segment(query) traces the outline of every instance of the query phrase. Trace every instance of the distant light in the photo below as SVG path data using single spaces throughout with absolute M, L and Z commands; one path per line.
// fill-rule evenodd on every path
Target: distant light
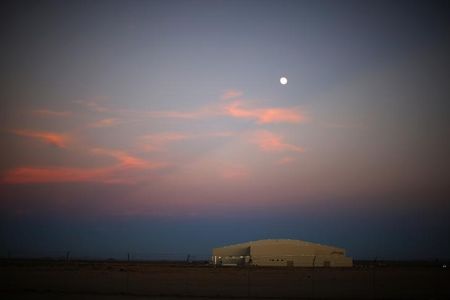
M 444 268 L 448 267 L 444 264 L 443 266 L 442 264 L 442 268 Z
M 280 78 L 280 82 L 282 85 L 286 85 L 288 81 L 286 77 L 282 77 Z

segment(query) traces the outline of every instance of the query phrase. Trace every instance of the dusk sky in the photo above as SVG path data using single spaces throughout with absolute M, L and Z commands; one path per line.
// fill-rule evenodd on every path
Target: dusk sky
M 1 8 L 0 93 L 0 255 L 48 256 L 70 250 L 75 256 L 124 258 L 129 251 L 141 259 L 159 254 L 208 256 L 212 247 L 266 238 L 288 238 L 341 246 L 355 259 L 450 259 L 450 1 L 205 1 L 12 1 Z M 287 76 L 288 84 L 280 84 L 281 76 Z

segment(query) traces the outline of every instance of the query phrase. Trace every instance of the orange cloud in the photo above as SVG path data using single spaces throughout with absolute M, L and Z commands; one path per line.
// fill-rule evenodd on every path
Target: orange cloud
M 232 99 L 234 98 L 241 97 L 243 94 L 243 92 L 231 89 L 224 92 L 221 97 L 224 100 Z
M 67 135 L 50 132 L 46 132 L 29 130 L 12 130 L 11 132 L 17 135 L 27 137 L 34 138 L 55 146 L 61 148 L 66 148 L 69 141 L 69 137 Z
M 73 113 L 66 111 L 56 111 L 45 109 L 41 109 L 37 110 L 34 110 L 32 113 L 35 115 L 41 116 L 60 117 L 67 117 L 71 115 Z
M 281 137 L 271 132 L 267 131 L 259 131 L 253 134 L 250 141 L 258 145 L 260 149 L 264 151 L 275 152 L 291 151 L 292 152 L 304 152 L 304 148 L 302 147 L 287 143 L 285 143 Z
M 296 108 L 272 108 L 250 109 L 244 108 L 240 102 L 241 101 L 236 101 L 224 107 L 225 114 L 229 115 L 233 117 L 240 118 L 255 119 L 259 124 L 272 123 L 279 123 L 283 122 L 288 123 L 297 123 L 304 122 L 306 118 L 305 114 L 300 111 Z

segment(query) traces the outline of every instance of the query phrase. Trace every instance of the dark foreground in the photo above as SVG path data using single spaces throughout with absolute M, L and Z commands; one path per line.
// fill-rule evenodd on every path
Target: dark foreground
M 138 263 L 98 262 L 3 262 L 0 266 L 0 299 L 118 299 L 176 299 L 182 297 L 190 297 L 207 299 L 220 298 L 226 299 L 239 298 L 266 298 L 283 299 L 287 298 L 310 299 L 450 299 L 450 272 L 442 267 L 432 266 L 392 266 L 376 267 L 372 266 L 348 268 L 265 268 L 250 267 L 244 268 L 227 267 L 217 268 L 206 266 Z

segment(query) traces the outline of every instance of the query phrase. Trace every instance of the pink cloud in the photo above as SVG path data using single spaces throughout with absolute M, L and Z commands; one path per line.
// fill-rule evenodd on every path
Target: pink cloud
M 235 98 L 240 97 L 243 95 L 243 92 L 231 89 L 224 92 L 221 97 L 223 100 L 227 100 Z
M 304 148 L 302 147 L 287 143 L 283 141 L 282 137 L 275 134 L 269 131 L 258 131 L 252 135 L 250 141 L 258 145 L 261 150 L 271 152 L 281 152 L 285 151 L 296 152 L 300 152 L 298 153 L 304 152 Z
M 196 110 L 188 111 L 158 111 L 136 112 L 131 112 L 137 115 L 144 114 L 142 115 L 146 117 L 161 118 L 167 118 L 190 119 L 198 119 L 210 117 L 219 115 L 222 113 L 214 106 L 206 106 Z
M 202 114 L 201 112 L 197 111 L 186 112 L 178 111 L 150 111 L 145 114 L 148 116 L 158 118 L 172 118 L 191 119 L 195 119 L 201 116 Z
M 35 115 L 41 116 L 58 117 L 67 117 L 71 115 L 72 113 L 68 111 L 56 111 L 45 109 L 38 109 L 40 110 L 35 110 L 31 112 Z
M 91 111 L 104 113 L 107 112 L 119 116 L 123 119 L 135 122 L 140 122 L 144 121 L 148 118 L 168 118 L 194 120 L 222 116 L 230 116 L 236 118 L 244 118 L 254 120 L 259 124 L 278 123 L 299 123 L 307 121 L 307 117 L 306 113 L 296 107 L 285 108 L 277 107 L 250 108 L 245 106 L 240 100 L 235 99 L 243 95 L 242 91 L 232 90 L 227 90 L 221 96 L 222 99 L 227 100 L 234 99 L 233 102 L 225 104 L 214 104 L 205 106 L 194 110 L 186 111 L 172 110 L 146 111 L 127 109 L 114 108 L 100 104 L 100 100 L 93 99 L 89 100 L 81 100 L 76 102 L 85 106 Z M 112 118 L 106 119 L 100 120 L 92 125 L 94 127 L 105 127 L 115 125 L 118 119 Z
M 98 96 L 89 99 L 79 100 L 73 101 L 76 103 L 81 105 L 85 107 L 89 110 L 95 112 L 111 112 L 112 110 L 108 107 L 100 103 L 108 99 L 108 97 L 102 96 Z
M 320 125 L 325 128 L 336 129 L 366 129 L 366 126 L 361 123 L 349 123 L 331 122 L 324 122 L 320 123 Z
M 122 151 L 103 149 L 91 149 L 92 153 L 102 155 L 110 156 L 116 159 L 117 163 L 111 166 L 91 168 L 63 167 L 21 167 L 8 171 L 3 178 L 1 182 L 12 184 L 39 183 L 85 182 L 113 183 L 132 184 L 147 179 L 147 173 L 142 173 L 142 171 L 159 169 L 167 165 L 160 162 L 150 162 L 133 156 Z
M 105 119 L 99 120 L 90 125 L 92 126 L 91 127 L 97 128 L 110 127 L 115 126 L 119 124 L 120 124 L 120 120 L 115 118 L 107 118 Z
M 164 150 L 165 146 L 170 143 L 191 138 L 191 136 L 183 133 L 171 132 L 167 133 L 161 133 L 149 135 L 142 136 L 140 139 L 140 148 L 145 151 L 160 151 Z
M 196 119 L 219 116 L 223 115 L 238 118 L 254 119 L 258 124 L 277 123 L 300 123 L 306 121 L 306 115 L 297 108 L 280 108 L 276 107 L 260 108 L 254 108 L 252 109 L 244 107 L 240 101 L 234 101 L 222 107 L 218 106 L 210 106 L 201 108 L 197 110 L 183 112 L 181 111 L 149 111 L 144 113 L 146 117 L 163 118 Z M 231 95 L 227 95 L 228 99 L 232 99 Z M 236 92 L 234 95 L 238 95 Z
M 160 151 L 164 150 L 167 145 L 171 143 L 179 141 L 186 140 L 205 138 L 212 138 L 229 137 L 234 135 L 235 133 L 228 131 L 221 131 L 217 132 L 195 133 L 173 132 L 161 133 L 142 136 L 140 139 L 140 148 L 145 151 Z
M 119 182 L 119 180 L 114 180 L 111 175 L 111 173 L 115 168 L 95 168 L 91 169 L 73 168 L 60 168 L 50 167 L 46 168 L 24 167 L 11 170 L 5 174 L 7 175 L 3 179 L 4 183 L 14 184 L 35 183 L 81 182 Z
M 159 168 L 165 164 L 159 163 L 155 163 L 144 160 L 131 155 L 123 151 L 98 148 L 93 148 L 95 149 L 91 149 L 91 153 L 99 155 L 104 155 L 109 156 L 114 158 L 118 161 L 120 166 L 129 168 L 142 169 L 148 169 Z
M 237 118 L 242 118 L 253 119 L 257 121 L 257 123 L 263 124 L 270 123 L 298 123 L 306 121 L 306 115 L 296 108 L 262 108 L 252 109 L 244 108 L 240 101 L 234 101 L 234 102 L 225 106 L 224 109 L 225 114 Z
M 287 165 L 292 163 L 297 160 L 296 159 L 292 157 L 284 157 L 280 159 L 277 162 L 277 164 L 282 165 Z
M 120 165 L 115 165 L 117 166 L 98 168 L 77 168 L 63 167 L 59 168 L 55 167 L 46 167 L 42 168 L 30 167 L 23 167 L 14 169 L 6 173 L 2 181 L 8 184 L 46 183 L 81 182 L 113 183 L 118 184 L 131 184 L 144 180 L 142 174 L 137 174 L 132 169 L 124 167 Z
M 242 166 L 227 166 L 221 171 L 223 179 L 234 180 L 242 180 L 248 178 L 249 174 L 249 170 L 246 168 Z
M 19 129 L 17 130 L 12 130 L 11 132 L 17 135 L 32 138 L 37 139 L 60 148 L 66 148 L 69 141 L 69 137 L 67 135 L 50 132 L 37 131 L 31 130 L 25 130 Z
M 112 110 L 113 112 L 124 114 L 134 118 L 138 117 L 163 118 L 192 119 L 200 119 L 221 116 L 230 116 L 236 118 L 241 118 L 254 119 L 258 124 L 277 123 L 299 123 L 307 121 L 307 117 L 306 113 L 296 107 L 285 108 L 277 107 L 250 108 L 245 106 L 242 100 L 237 100 L 235 99 L 242 96 L 243 92 L 235 90 L 227 90 L 221 95 L 221 99 L 226 100 L 234 99 L 233 101 L 226 104 L 215 104 L 198 108 L 190 111 L 178 111 L 174 110 L 150 111 L 122 110 Z

